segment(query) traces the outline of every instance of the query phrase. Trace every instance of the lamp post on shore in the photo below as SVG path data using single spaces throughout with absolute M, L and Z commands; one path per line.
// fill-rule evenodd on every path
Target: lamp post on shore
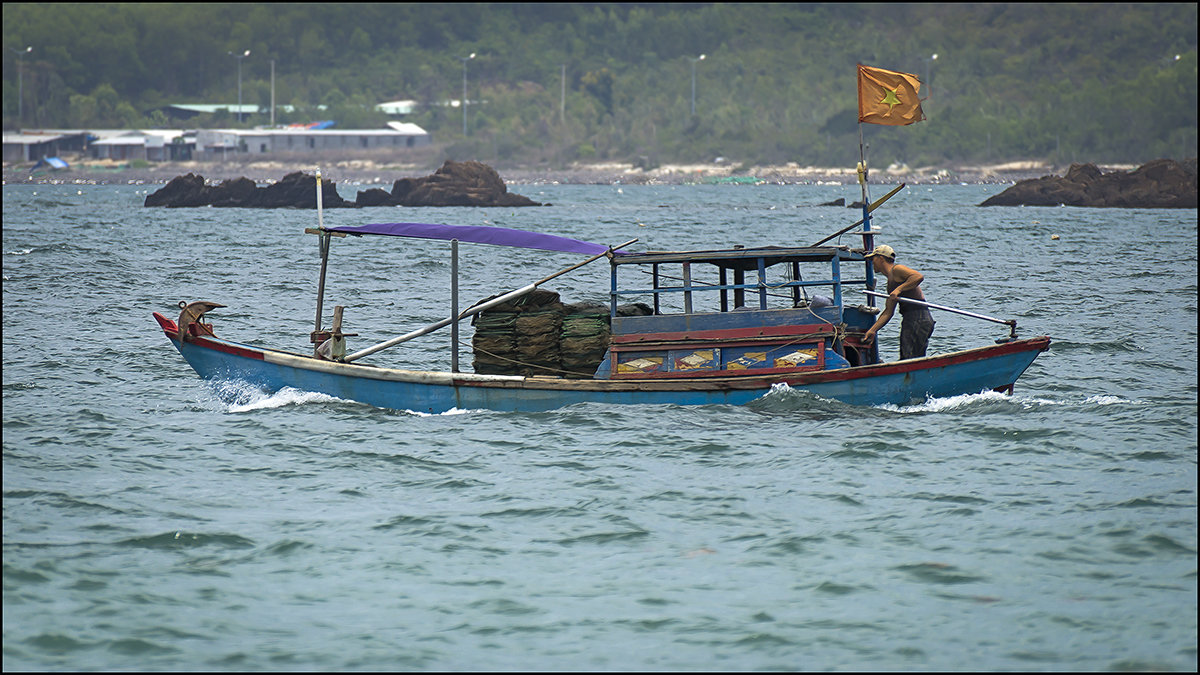
M 696 63 L 706 58 L 706 54 L 702 54 L 697 58 L 687 57 L 691 61 L 692 67 L 691 111 L 691 115 L 695 116 L 695 102 L 696 80 Z
M 462 61 L 463 67 L 463 93 L 462 97 L 463 119 L 463 135 L 467 136 L 467 62 L 475 58 L 476 54 L 472 53 L 466 57 L 457 57 Z
M 241 69 L 242 59 L 250 55 L 251 50 L 247 49 L 241 54 L 235 54 L 231 51 L 227 53 L 237 59 L 238 68 L 237 70 L 238 76 L 238 122 L 242 122 L 242 78 Z
M 10 51 L 18 55 L 18 121 L 17 125 L 19 130 L 23 122 L 23 59 L 24 55 L 32 51 L 32 46 L 28 46 L 22 50 L 10 48 Z
M 931 63 L 939 58 L 937 53 L 934 53 L 926 59 L 926 83 L 928 88 L 927 97 L 928 98 L 932 96 L 932 90 L 930 68 Z

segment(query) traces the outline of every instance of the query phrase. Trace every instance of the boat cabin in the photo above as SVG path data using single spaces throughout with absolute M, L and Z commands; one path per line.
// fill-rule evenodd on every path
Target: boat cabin
M 676 252 L 630 253 L 611 257 L 611 347 L 595 376 L 600 379 L 705 377 L 816 371 L 879 363 L 877 344 L 861 345 L 861 336 L 874 323 L 878 308 L 866 304 L 848 305 L 846 294 L 871 287 L 870 269 L 861 253 L 842 246 L 774 247 Z M 647 316 L 618 316 L 618 304 L 650 295 L 654 313 Z M 843 263 L 855 263 L 847 269 L 863 269 L 866 278 L 843 278 Z

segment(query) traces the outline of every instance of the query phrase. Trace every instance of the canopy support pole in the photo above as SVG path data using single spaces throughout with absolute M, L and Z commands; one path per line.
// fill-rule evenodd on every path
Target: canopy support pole
M 538 286 L 590 263 L 602 257 L 612 255 L 613 250 L 618 250 L 637 242 L 637 238 L 615 247 L 611 247 L 603 253 L 598 254 L 533 283 L 478 305 L 473 306 L 454 317 L 450 317 L 403 335 L 367 348 L 345 357 L 344 362 L 351 362 L 363 357 L 407 341 L 441 328 L 462 319 L 481 312 L 526 294 L 535 290 Z
M 459 373 L 459 327 L 457 318 L 459 314 L 459 296 L 458 283 L 459 279 L 458 268 L 458 247 L 459 243 L 457 239 L 451 239 L 451 317 L 453 321 L 451 325 L 451 372 Z
M 316 205 L 318 218 L 319 246 L 321 261 L 316 308 L 315 328 L 311 340 L 314 344 L 314 357 L 318 354 L 317 350 L 321 341 L 319 335 L 322 331 L 323 298 L 325 289 L 327 265 L 331 239 L 330 235 L 326 233 L 323 224 L 321 175 L 319 167 L 316 171 Z

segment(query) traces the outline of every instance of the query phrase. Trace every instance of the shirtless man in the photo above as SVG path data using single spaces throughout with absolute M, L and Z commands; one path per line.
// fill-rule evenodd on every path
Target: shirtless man
M 890 321 L 898 303 L 902 317 L 900 337 L 900 360 L 925 357 L 929 337 L 933 331 L 935 323 L 927 307 L 898 301 L 900 297 L 924 301 L 924 296 L 919 286 L 924 278 L 922 274 L 908 267 L 895 264 L 895 253 L 892 247 L 882 244 L 864 257 L 872 261 L 874 272 L 888 279 L 888 297 L 885 307 L 874 324 L 863 336 L 863 344 L 872 344 L 878 331 Z

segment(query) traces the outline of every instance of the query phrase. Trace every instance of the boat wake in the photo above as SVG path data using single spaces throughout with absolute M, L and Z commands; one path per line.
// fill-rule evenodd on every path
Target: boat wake
M 285 387 L 275 392 L 268 392 L 243 380 L 222 380 L 209 382 L 216 399 L 226 406 L 226 412 L 239 413 L 313 403 L 350 402 L 329 395 L 306 391 L 289 387 Z
M 766 412 L 790 412 L 802 410 L 808 412 L 828 411 L 832 413 L 840 410 L 853 409 L 854 406 L 836 400 L 824 398 L 811 392 L 795 389 L 784 383 L 777 383 L 772 386 L 769 392 L 748 404 L 752 408 Z
M 966 394 L 940 398 L 930 398 L 920 403 L 905 405 L 884 404 L 876 407 L 883 410 L 904 413 L 917 413 L 944 412 L 976 407 L 982 404 L 1009 402 L 1013 400 L 1011 396 L 1003 393 L 992 391 L 985 391 L 980 393 Z
M 474 412 L 482 412 L 481 410 L 452 408 L 451 409 L 441 413 L 429 413 L 410 410 L 404 410 L 405 413 L 420 417 L 431 417 L 448 416 L 466 414 Z
M 1036 396 L 1025 397 L 1018 394 L 1012 396 L 993 391 L 940 398 L 931 398 L 921 403 L 904 406 L 887 404 L 876 407 L 879 409 L 903 413 L 916 413 L 943 412 L 966 409 L 977 409 L 982 406 L 994 407 L 999 406 L 1015 406 L 1025 409 L 1038 408 L 1048 406 L 1098 406 L 1121 405 L 1144 405 L 1145 401 L 1104 394 L 1087 396 L 1084 400 L 1072 399 L 1054 399 Z
M 922 402 L 906 405 L 884 404 L 873 406 L 877 410 L 906 414 L 946 412 L 1012 403 L 1015 398 L 999 392 L 986 391 L 978 393 L 938 398 L 929 398 Z M 774 411 L 807 410 L 826 410 L 831 412 L 842 410 L 861 410 L 857 406 L 826 398 L 804 391 L 794 389 L 785 384 L 772 385 L 772 390 L 752 403 L 767 410 Z
M 239 413 L 280 408 L 296 405 L 339 403 L 358 406 L 373 407 L 368 404 L 320 393 L 289 387 L 285 387 L 272 393 L 243 380 L 222 380 L 209 382 L 215 398 L 229 413 Z M 454 408 L 443 413 L 434 414 L 409 410 L 388 412 L 400 412 L 419 417 L 433 417 L 465 414 L 475 411 Z

